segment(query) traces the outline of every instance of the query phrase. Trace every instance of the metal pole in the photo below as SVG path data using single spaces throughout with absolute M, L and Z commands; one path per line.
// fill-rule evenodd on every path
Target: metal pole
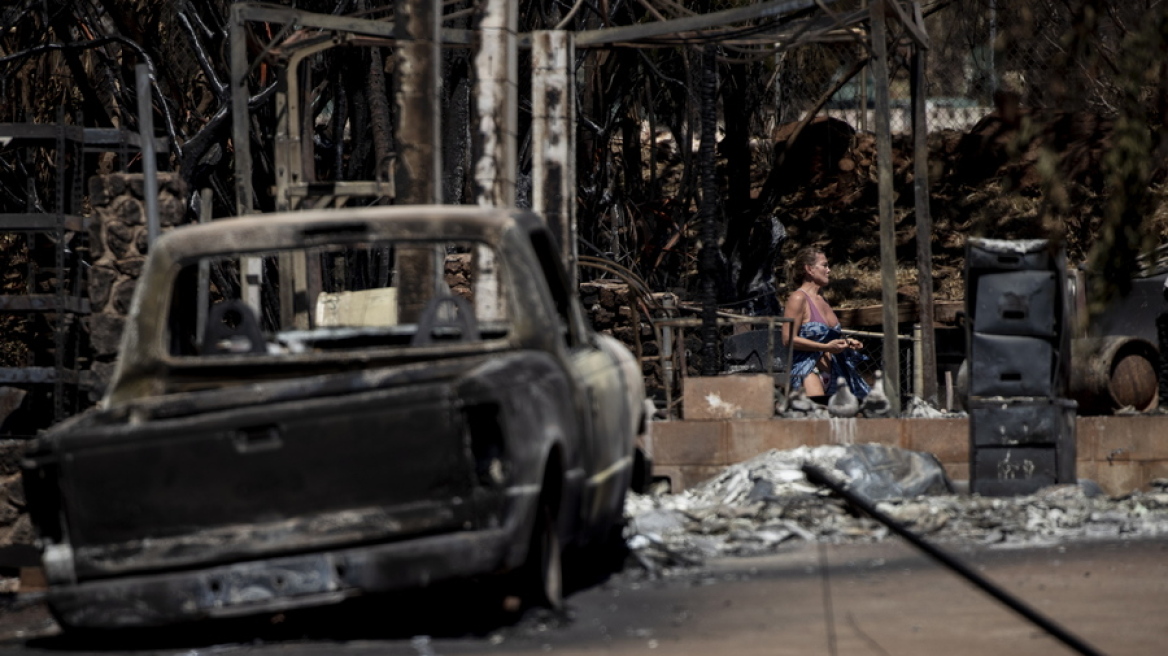
M 1102 656 L 1099 651 L 981 575 L 964 563 L 918 536 L 878 509 L 866 499 L 852 492 L 832 479 L 820 468 L 809 463 L 802 466 L 802 470 L 811 483 L 829 488 L 847 502 L 886 526 L 895 533 L 998 600 L 1077 652 L 1086 656 Z
M 885 3 L 889 0 L 872 0 L 869 9 L 870 13 L 874 84 L 876 96 L 876 121 L 881 263 L 883 318 L 883 366 L 885 389 L 893 413 L 899 414 L 901 408 L 900 397 L 900 362 L 898 346 L 898 314 L 896 290 L 896 270 L 894 196 L 888 61 L 885 22 Z
M 232 95 L 232 115 L 233 135 L 232 144 L 234 152 L 235 174 L 236 215 L 242 216 L 251 212 L 253 206 L 251 181 L 252 161 L 250 146 L 250 113 L 248 103 L 250 95 L 250 90 L 247 79 L 248 64 L 247 49 L 247 31 L 243 16 L 245 5 L 241 3 L 231 5 L 231 20 L 229 25 L 230 43 L 230 88 Z
M 198 263 L 197 301 L 196 308 L 196 345 L 201 351 L 204 342 L 206 323 L 209 307 L 209 287 L 210 263 L 207 258 L 201 258 Z M 199 224 L 205 224 L 211 221 L 213 212 L 212 210 L 213 196 L 211 188 L 203 188 L 200 193 L 200 203 Z
M 920 387 L 914 387 L 914 391 L 924 400 L 934 405 L 938 404 L 938 386 L 937 375 L 931 241 L 933 225 L 930 207 L 928 174 L 926 57 L 928 53 L 918 44 L 914 44 L 912 59 L 912 88 L 914 155 L 914 204 L 916 220 L 920 326 L 921 336 L 919 357 L 914 364 L 923 374 Z M 925 28 L 919 2 L 913 1 L 913 19 L 923 33 Z
M 236 215 L 243 216 L 253 212 L 252 168 L 249 99 L 250 91 L 248 80 L 247 30 L 244 16 L 245 4 L 238 3 L 231 6 L 231 21 L 229 26 L 232 108 L 233 140 L 235 176 Z M 242 258 L 241 298 L 260 316 L 260 288 L 262 284 L 262 262 L 257 258 Z
M 716 137 L 717 46 L 709 43 L 705 48 L 702 60 L 703 74 L 701 96 L 701 134 L 699 151 L 702 181 L 701 218 L 701 249 L 699 257 L 701 278 L 702 326 L 702 375 L 714 376 L 720 368 L 716 355 L 716 343 L 718 336 L 715 276 L 717 267 L 717 193 L 715 141 Z
M 912 370 L 913 376 L 912 393 L 923 399 L 929 400 L 930 404 L 936 401 L 927 399 L 923 390 L 925 386 L 925 368 L 922 366 L 924 342 L 923 333 L 921 324 L 914 324 L 913 328 L 912 343 Z
M 137 93 L 137 101 L 139 121 L 139 138 L 143 162 L 144 194 L 147 223 L 147 238 L 148 246 L 152 246 L 159 234 L 157 164 L 155 149 L 150 73 L 147 65 L 142 63 L 135 66 Z

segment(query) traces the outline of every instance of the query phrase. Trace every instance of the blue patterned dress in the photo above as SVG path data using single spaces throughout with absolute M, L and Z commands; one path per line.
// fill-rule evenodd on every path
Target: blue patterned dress
M 852 392 L 857 398 L 862 399 L 868 395 L 870 388 L 857 369 L 858 364 L 867 360 L 867 356 L 852 349 L 848 349 L 840 353 L 832 355 L 830 377 L 825 388 L 827 395 L 834 394 L 837 388 L 837 382 L 840 377 L 845 378 Z M 808 298 L 812 319 L 801 325 L 798 336 L 820 343 L 826 343 L 843 337 L 840 325 L 829 327 L 809 294 L 803 292 Z M 801 388 L 805 377 L 815 371 L 816 364 L 823 354 L 822 352 L 794 350 L 791 371 L 791 384 L 793 389 Z

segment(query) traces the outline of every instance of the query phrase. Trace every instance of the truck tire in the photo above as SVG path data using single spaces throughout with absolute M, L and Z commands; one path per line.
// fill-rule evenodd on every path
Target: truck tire
M 563 605 L 563 575 L 561 547 L 553 516 L 549 508 L 541 503 L 532 534 L 526 562 L 520 573 L 521 595 L 525 605 L 549 608 L 559 610 Z

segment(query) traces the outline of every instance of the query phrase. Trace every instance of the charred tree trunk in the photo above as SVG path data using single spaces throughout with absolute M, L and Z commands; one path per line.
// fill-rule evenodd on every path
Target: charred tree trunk
M 395 94 L 397 99 L 399 123 L 396 132 L 399 138 L 400 158 L 394 175 L 398 203 L 429 204 L 440 202 L 438 182 L 441 170 L 438 160 L 438 84 L 437 74 L 440 51 L 438 42 L 439 8 L 425 0 L 398 0 L 395 13 L 399 44 Z M 431 280 L 439 278 L 432 248 L 399 249 L 397 264 L 405 280 Z M 413 286 L 402 286 L 399 292 L 399 316 L 406 322 L 415 322 L 434 291 Z

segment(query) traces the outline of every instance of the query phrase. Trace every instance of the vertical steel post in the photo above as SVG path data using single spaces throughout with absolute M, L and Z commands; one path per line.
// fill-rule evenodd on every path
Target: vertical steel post
M 230 49 L 230 89 L 231 93 L 233 137 L 232 142 L 235 164 L 235 177 L 236 215 L 241 216 L 251 213 L 253 196 L 251 182 L 252 161 L 250 147 L 250 116 L 248 104 L 250 93 L 247 77 L 248 66 L 247 47 L 247 31 L 243 16 L 244 4 L 238 3 L 230 7 L 231 17 L 229 25 Z
M 144 187 L 143 193 L 147 218 L 147 246 L 152 246 L 159 234 L 157 163 L 155 151 L 150 71 L 146 64 L 140 63 L 135 66 L 137 93 L 137 104 L 139 119 L 139 135 L 142 160 Z
M 240 3 L 231 5 L 231 18 L 229 26 L 231 66 L 230 88 L 232 95 L 232 112 L 236 207 L 236 216 L 242 216 L 252 213 L 254 196 L 251 182 L 252 168 L 249 100 L 251 91 L 248 82 L 247 29 L 243 14 L 246 5 Z M 257 258 L 242 258 L 241 297 L 260 317 L 260 287 L 262 283 L 262 261 Z
M 206 324 L 210 301 L 210 261 L 206 258 L 201 258 L 198 263 L 198 269 L 196 315 L 196 344 L 201 352 L 204 342 Z M 213 212 L 213 196 L 211 188 L 205 188 L 200 191 L 200 204 L 199 223 L 203 224 L 211 222 Z
M 54 421 L 65 419 L 64 404 L 65 374 L 66 326 L 72 317 L 64 311 L 65 295 L 65 262 L 64 251 L 66 247 L 65 238 L 65 179 L 68 162 L 67 151 L 68 143 L 65 120 L 66 114 L 64 106 L 58 106 L 57 118 L 56 143 L 54 154 L 56 170 L 55 175 L 55 231 L 53 237 L 56 241 L 54 256 L 55 272 L 54 306 L 55 316 L 53 323 L 54 339 L 54 367 L 53 390 Z M 73 161 L 73 167 L 83 166 L 83 161 Z M 30 293 L 35 290 L 36 286 L 29 286 Z M 30 264 L 30 275 L 34 265 Z M 32 250 L 30 239 L 30 255 Z

